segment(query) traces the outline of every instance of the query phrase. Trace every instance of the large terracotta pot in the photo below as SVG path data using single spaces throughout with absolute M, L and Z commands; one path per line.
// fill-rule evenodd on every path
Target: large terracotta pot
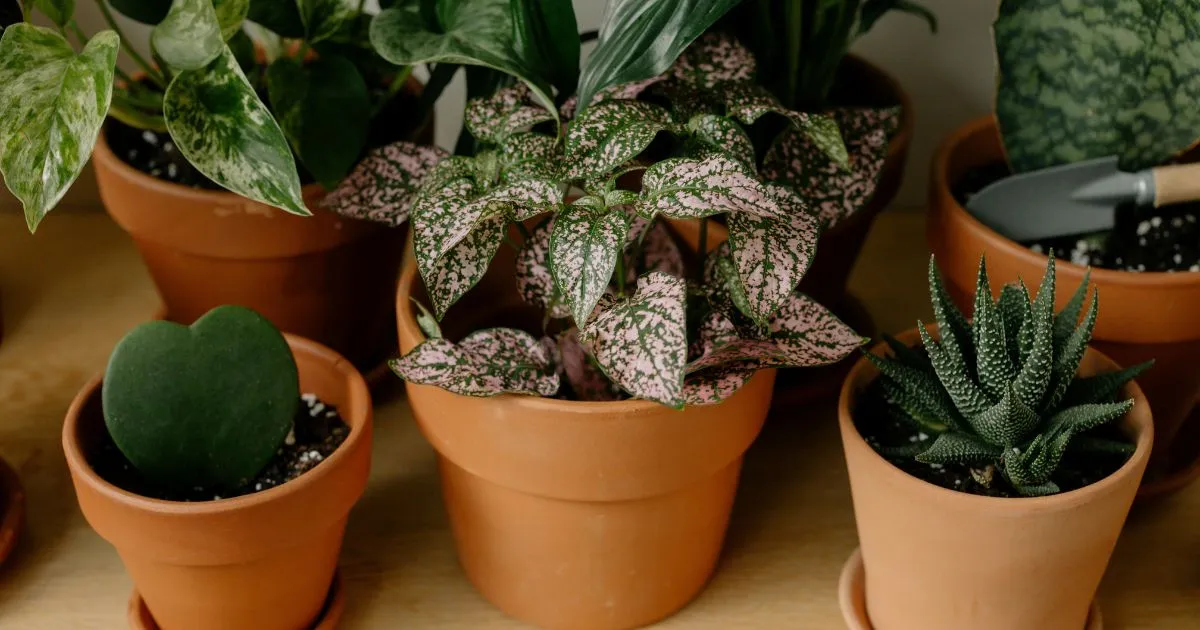
M 265 316 L 280 329 L 318 341 L 347 356 L 359 369 L 369 370 L 385 359 L 393 345 L 394 322 L 391 304 L 403 250 L 405 230 L 342 217 L 319 207 L 325 191 L 317 184 L 306 186 L 303 193 L 313 217 L 299 217 L 227 192 L 194 189 L 157 179 L 131 167 L 113 153 L 102 131 L 93 154 L 101 199 L 110 215 L 133 238 L 164 302 L 168 319 L 188 324 L 218 305 L 233 304 L 249 307 Z M 432 143 L 432 124 L 427 122 L 416 135 L 418 142 Z
M 844 385 L 839 403 L 839 417 L 865 574 L 865 595 L 869 619 L 875 630 L 1078 630 L 1085 627 L 1092 602 L 1148 462 L 1154 431 L 1149 404 L 1136 384 L 1129 384 L 1121 395 L 1135 399 L 1133 410 L 1122 420 L 1121 428 L 1136 444 L 1136 452 L 1117 472 L 1089 486 L 1054 496 L 1035 498 L 997 498 L 951 491 L 910 476 L 881 457 L 859 434 L 852 419 L 859 393 L 879 374 L 870 362 L 860 358 Z M 1094 349 L 1088 349 L 1079 371 L 1084 376 L 1117 369 L 1117 365 Z M 909 345 L 919 342 L 915 329 L 898 338 Z M 874 352 L 883 353 L 882 343 Z
M 1156 364 L 1138 379 L 1153 409 L 1156 425 L 1155 453 L 1141 496 L 1153 496 L 1178 489 L 1200 475 L 1200 436 L 1183 437 L 1180 431 L 1200 394 L 1200 316 L 1200 273 L 1138 273 L 1093 268 L 1091 278 L 1100 294 L 1101 307 L 1093 338 L 1095 347 L 1122 365 L 1133 365 L 1153 358 Z M 969 170 L 1004 161 L 1001 140 L 993 118 L 988 116 L 964 126 L 945 141 L 934 159 L 931 189 L 931 207 L 927 225 L 928 242 L 946 278 L 952 297 L 967 313 L 971 312 L 979 257 L 986 254 L 989 273 L 997 293 L 1003 284 L 1023 278 L 1027 284 L 1036 285 L 1043 274 L 1048 259 L 984 226 L 965 210 L 952 193 L 952 188 Z M 1083 279 L 1086 268 L 1061 260 L 1056 262 L 1056 302 L 1060 309 Z
M 81 510 L 92 528 L 116 548 L 140 595 L 159 627 L 169 630 L 308 630 L 321 612 L 334 579 L 335 568 L 349 511 L 364 491 L 370 466 L 372 404 L 364 379 L 346 360 L 327 348 L 296 336 L 286 335 L 299 367 L 301 392 L 313 392 L 322 400 L 336 406 L 351 429 L 348 438 L 329 458 L 295 480 L 268 490 L 240 497 L 207 502 L 185 503 L 146 498 L 121 489 L 100 478 L 90 465 L 104 432 L 99 375 L 83 388 L 70 407 L 63 430 L 63 446 Z
M 718 560 L 735 494 L 744 452 L 758 435 L 768 410 L 775 372 L 765 369 L 724 404 L 676 411 L 646 401 L 578 402 L 510 395 L 487 398 L 462 397 L 433 387 L 407 384 L 408 397 L 420 429 L 438 452 L 443 491 L 460 560 L 468 578 L 487 599 L 509 615 L 544 628 L 559 630 L 615 630 L 639 627 L 676 613 L 704 588 Z M 513 254 L 504 247 L 479 285 L 449 311 L 443 323 L 447 338 L 454 339 L 482 326 L 518 326 L 541 321 L 539 312 L 523 306 L 513 284 Z M 406 353 L 423 340 L 409 297 L 428 303 L 411 255 L 403 268 L 396 303 L 401 351 Z

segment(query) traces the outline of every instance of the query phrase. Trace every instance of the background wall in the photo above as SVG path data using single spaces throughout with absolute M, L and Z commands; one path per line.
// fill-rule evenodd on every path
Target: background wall
M 919 0 L 937 14 L 941 26 L 937 35 L 930 34 L 922 20 L 903 14 L 891 15 L 880 22 L 872 32 L 858 42 L 853 50 L 894 74 L 912 95 L 916 110 L 916 133 L 905 182 L 896 205 L 908 208 L 923 208 L 926 192 L 929 163 L 936 146 L 951 130 L 967 121 L 990 111 L 994 87 L 990 25 L 996 13 L 997 0 Z M 439 105 L 436 141 L 447 148 L 452 147 L 461 123 L 463 89 L 461 77 L 447 89 Z M 59 208 L 94 208 L 99 202 L 89 168 Z M 581 30 L 596 28 L 602 17 L 606 0 L 574 0 Z M 92 33 L 105 25 L 93 0 L 83 0 L 77 3 L 77 15 L 86 32 Z M 143 48 L 148 38 L 148 28 L 123 20 L 121 26 L 127 37 Z M 4 191 L 0 191 L 0 209 L 12 210 L 16 202 Z M 129 60 L 122 58 L 122 67 L 133 69 Z

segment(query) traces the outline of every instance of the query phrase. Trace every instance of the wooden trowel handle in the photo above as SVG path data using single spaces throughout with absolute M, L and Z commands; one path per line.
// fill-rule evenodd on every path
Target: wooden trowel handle
M 1155 194 L 1154 203 L 1155 207 L 1200 200 L 1200 164 L 1190 164 L 1166 166 L 1153 169 Z

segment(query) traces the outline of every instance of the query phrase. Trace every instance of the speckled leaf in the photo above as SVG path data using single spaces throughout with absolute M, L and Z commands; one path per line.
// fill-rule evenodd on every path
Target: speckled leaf
M 670 69 L 669 74 L 675 79 L 701 89 L 709 89 L 726 82 L 748 82 L 753 80 L 756 70 L 756 62 L 752 53 L 729 35 L 722 33 L 707 33 L 688 47 Z
M 569 317 L 571 313 L 565 302 L 557 294 L 549 265 L 550 240 L 554 222 L 552 218 L 534 229 L 517 254 L 515 273 L 517 289 L 522 298 L 526 303 L 549 310 L 550 317 L 558 319 Z
M 861 209 L 871 200 L 878 185 L 889 146 L 888 141 L 899 122 L 899 109 L 862 109 L 842 108 L 829 112 L 840 127 L 849 155 L 849 169 L 839 166 L 805 134 L 793 128 L 780 134 L 764 159 L 762 174 L 767 179 L 793 186 L 800 195 L 812 203 L 827 226 L 832 227 Z
M 722 155 L 713 155 L 702 159 L 674 158 L 656 163 L 644 172 L 642 198 L 637 205 L 637 211 L 644 216 L 652 217 L 658 214 L 684 219 L 705 217 L 720 213 L 747 213 L 762 217 L 781 217 L 786 211 L 766 186 L 736 160 Z
M 728 220 L 730 252 L 748 299 L 751 319 L 764 323 L 794 290 L 807 271 L 815 255 L 821 228 L 819 220 L 804 207 L 803 201 L 781 187 L 767 185 L 786 212 L 780 218 L 760 217 L 744 213 L 730 214 Z
M 373 221 L 392 226 L 401 225 L 409 219 L 411 208 L 429 171 L 449 154 L 439 148 L 402 141 L 372 150 L 322 203 L 325 208 L 347 217 Z
M 693 139 L 699 141 L 705 147 L 722 152 L 733 158 L 752 171 L 757 169 L 755 149 L 745 130 L 735 121 L 725 117 L 709 114 L 692 117 L 687 124 Z
M 466 211 L 477 194 L 477 186 L 473 179 L 463 177 L 446 182 L 442 188 L 424 186 L 413 207 L 412 213 L 415 253 L 418 266 L 424 276 L 444 254 L 466 238 L 483 217 L 484 206 L 476 206 L 471 214 Z
M 554 120 L 554 114 L 539 105 L 532 102 L 529 88 L 524 83 L 500 89 L 490 97 L 470 100 L 464 114 L 464 124 L 474 137 L 493 144 L 504 144 L 508 137 L 518 132 L 528 129 L 538 123 Z
M 438 318 L 442 318 L 448 309 L 480 280 L 486 272 L 492 258 L 503 241 L 507 221 L 502 215 L 481 220 L 466 236 L 431 265 L 420 271 L 427 286 Z
M 769 338 L 776 343 L 786 356 L 786 367 L 810 367 L 834 363 L 844 358 L 867 341 L 826 308 L 808 296 L 798 293 L 792 293 L 768 324 Z
M 659 106 L 638 101 L 616 100 L 602 102 L 586 110 L 583 116 L 571 122 L 567 129 L 565 148 L 569 176 L 574 178 L 591 177 L 605 175 L 637 156 L 652 142 L 658 133 L 671 130 L 673 125 L 670 113 Z
M 611 282 L 617 261 L 630 229 L 630 216 L 618 209 L 594 210 L 576 205 L 569 205 L 556 215 L 550 240 L 549 253 L 550 266 L 558 293 L 562 295 L 577 323 L 584 323 Z
M 389 363 L 395 373 L 410 383 L 435 386 L 460 395 L 484 397 L 507 393 L 552 396 L 559 390 L 559 378 L 550 368 L 550 360 L 545 349 L 536 339 L 521 330 L 497 328 L 474 332 L 457 344 L 441 339 L 428 339 L 401 358 Z
M 738 314 L 751 318 L 752 311 L 736 267 L 731 256 L 728 241 L 724 241 L 706 257 L 704 273 L 704 287 L 711 305 L 731 318 Z
M 1194 0 L 1108 0 L 1088 3 L 1057 0 L 1004 0 L 994 30 L 999 66 L 996 112 L 1008 160 L 1016 173 L 1118 154 L 1122 169 L 1138 170 L 1155 166 L 1197 144 L 1200 134 L 1200 109 L 1194 105 L 1200 98 L 1200 5 Z
M 301 198 L 300 183 L 291 149 L 278 125 L 243 74 L 232 52 L 226 47 L 221 55 L 204 69 L 180 72 L 169 85 L 164 98 L 164 117 L 169 131 L 181 152 L 201 173 L 232 192 L 298 215 L 310 215 Z
M 170 10 L 161 23 L 154 27 L 151 34 L 151 43 L 155 51 L 175 70 L 200 70 L 221 55 L 225 48 L 223 35 L 212 0 L 174 0 Z
M 315 43 L 328 39 L 336 34 L 345 23 L 354 18 L 358 11 L 360 4 L 357 0 L 295 0 L 305 31 L 305 39 L 310 43 Z
M 758 368 L 753 362 L 742 362 L 723 365 L 702 370 L 688 375 L 685 380 L 683 391 L 685 404 L 697 406 L 717 404 L 732 396 L 753 377 Z
M 735 118 L 747 125 L 753 124 L 764 115 L 773 113 L 784 117 L 799 131 L 836 164 L 844 168 L 848 166 L 849 160 L 847 148 L 843 141 L 836 121 L 829 116 L 790 110 L 783 106 L 771 92 L 756 83 L 744 82 L 724 84 L 719 88 L 720 96 L 724 100 L 728 116 Z
M 580 341 L 578 328 L 571 328 L 558 337 L 558 349 L 562 363 L 563 371 L 568 384 L 575 395 L 575 399 L 586 401 L 610 401 L 622 399 L 620 389 L 608 379 L 600 369 L 595 365 Z
M 727 315 L 719 310 L 710 310 L 704 315 L 699 324 L 696 335 L 689 345 L 689 368 L 692 361 L 698 360 L 713 353 L 719 347 L 738 341 L 741 337 L 736 325 Z
M 556 210 L 562 202 L 563 196 L 560 185 L 555 181 L 529 177 L 503 184 L 472 200 L 458 211 L 460 217 L 479 217 L 503 214 L 516 221 L 522 221 L 540 214 Z
M 4 29 L 0 42 L 0 121 L 0 171 L 8 188 L 22 204 L 28 228 L 33 233 L 47 212 L 55 206 L 76 179 L 88 160 L 111 101 L 113 76 L 119 41 L 114 31 L 104 31 L 95 35 L 78 56 L 60 34 L 48 29 L 20 23 Z
M 508 138 L 500 149 L 500 153 L 504 179 L 511 180 L 533 177 L 547 179 L 558 179 L 561 172 L 563 159 L 560 152 L 561 146 L 554 137 L 538 133 L 518 133 Z
M 593 105 L 602 101 L 611 100 L 631 100 L 636 99 L 650 87 L 663 81 L 668 77 L 664 74 L 642 80 L 612 86 L 598 92 L 592 100 Z M 569 120 L 575 116 L 578 102 L 577 96 L 572 96 L 559 107 L 560 117 L 564 120 Z
M 616 301 L 599 309 L 583 330 L 581 340 L 591 348 L 599 365 L 610 378 L 633 396 L 680 409 L 684 403 L 682 393 L 687 357 L 687 337 L 685 321 L 686 281 L 656 271 L 639 279 L 637 292 L 630 298 Z

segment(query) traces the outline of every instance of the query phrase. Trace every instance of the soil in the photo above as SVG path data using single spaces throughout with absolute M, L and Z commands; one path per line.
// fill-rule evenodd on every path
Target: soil
M 1200 203 L 1187 203 L 1153 209 L 1123 205 L 1116 209 L 1116 224 L 1113 230 L 1024 243 L 1032 251 L 1044 253 L 1054 250 L 1056 258 L 1087 266 L 1133 272 L 1163 272 L 1200 271 Z M 975 193 L 992 183 L 1009 176 L 1011 172 L 1005 164 L 997 163 L 968 171 L 956 184 L 952 193 L 962 205 Z
M 329 457 L 345 440 L 349 433 L 349 427 L 342 419 L 337 409 L 322 402 L 314 394 L 304 394 L 291 431 L 273 459 L 254 479 L 236 489 L 219 491 L 199 487 L 183 493 L 176 490 L 164 490 L 140 474 L 125 457 L 105 431 L 104 441 L 92 463 L 95 471 L 105 480 L 127 491 L 151 498 L 184 502 L 201 502 L 248 495 L 275 487 L 295 479 Z
M 1021 497 L 1006 480 L 1000 470 L 981 471 L 962 464 L 928 464 L 918 461 L 911 455 L 896 453 L 900 450 L 932 445 L 935 437 L 893 417 L 883 409 L 883 399 L 875 388 L 868 388 L 860 398 L 854 419 L 856 427 L 867 443 L 896 467 L 914 477 L 944 488 L 982 496 L 1013 498 Z M 1068 452 L 1052 479 L 1064 493 L 1081 488 L 1101 480 L 1117 471 L 1128 459 L 1127 455 L 1091 456 L 1084 461 Z M 1114 425 L 1105 425 L 1085 435 L 1123 441 L 1129 441 Z M 981 479 L 989 476 L 988 485 L 981 484 Z

